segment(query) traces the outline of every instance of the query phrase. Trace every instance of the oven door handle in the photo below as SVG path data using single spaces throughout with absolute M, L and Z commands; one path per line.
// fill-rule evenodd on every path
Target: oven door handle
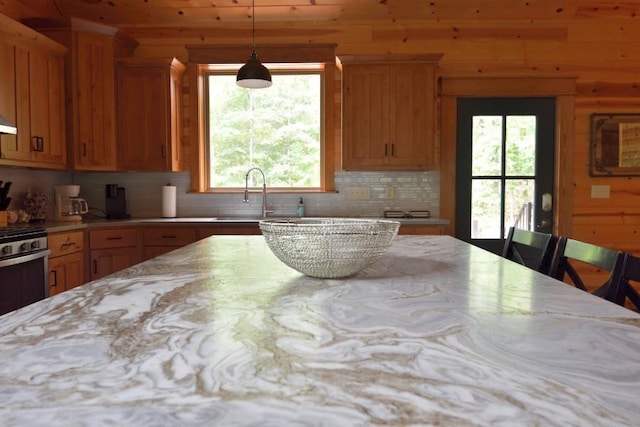
M 49 250 L 42 250 L 37 252 L 36 252 L 4 260 L 0 260 L 0 268 L 5 267 L 22 264 L 23 263 L 28 262 L 42 258 L 48 256 L 50 252 Z

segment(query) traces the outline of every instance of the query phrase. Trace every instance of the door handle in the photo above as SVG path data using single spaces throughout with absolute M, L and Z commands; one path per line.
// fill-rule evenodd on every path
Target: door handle
M 541 207 L 542 211 L 547 212 L 551 212 L 553 207 L 552 194 L 550 193 L 544 193 L 542 196 L 542 200 Z

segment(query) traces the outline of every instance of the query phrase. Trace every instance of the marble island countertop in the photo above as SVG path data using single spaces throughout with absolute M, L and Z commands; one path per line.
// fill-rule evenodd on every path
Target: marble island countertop
M 260 236 L 215 236 L 0 317 L 0 417 L 3 426 L 124 425 L 131 426 L 324 425 L 328 426 L 389 425 L 513 426 L 518 425 L 565 426 L 636 426 L 640 415 L 640 315 L 447 236 L 398 236 L 389 252 L 376 263 L 348 280 L 309 279 L 277 261 Z

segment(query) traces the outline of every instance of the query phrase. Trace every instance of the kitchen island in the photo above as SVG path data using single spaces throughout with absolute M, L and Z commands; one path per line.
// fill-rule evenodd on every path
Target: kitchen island
M 636 425 L 640 416 L 640 315 L 448 236 L 398 236 L 387 255 L 352 278 L 337 280 L 310 279 L 279 263 L 260 236 L 215 236 L 0 317 L 0 418 L 4 426 L 109 425 L 145 426 L 308 425 L 344 426 L 363 425 L 559 425 Z

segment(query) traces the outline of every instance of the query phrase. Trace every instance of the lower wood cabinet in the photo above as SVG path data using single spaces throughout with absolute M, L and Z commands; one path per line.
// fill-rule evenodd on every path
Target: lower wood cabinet
M 405 224 L 401 224 L 398 234 L 401 235 L 440 235 L 444 234 L 444 227 L 440 225 L 421 225 Z
M 261 233 L 258 222 L 232 222 L 230 223 L 224 223 L 204 225 L 198 227 L 197 232 L 197 239 L 199 240 L 214 235 L 260 235 Z
M 73 231 L 69 232 L 52 233 L 48 237 L 48 247 L 50 251 L 49 262 L 49 295 L 52 296 L 80 285 L 85 282 L 84 254 L 84 231 Z
M 143 229 L 143 259 L 145 260 L 153 258 L 196 241 L 196 226 L 145 226 Z
M 138 233 L 138 227 L 114 228 L 110 228 L 91 230 L 89 232 L 90 260 L 89 264 L 90 268 L 90 279 L 95 280 L 138 263 L 141 261 Z
M 222 222 L 213 224 L 130 225 L 125 227 L 113 226 L 101 228 L 93 228 L 88 231 L 88 273 L 85 278 L 84 231 L 50 234 L 49 239 L 51 254 L 49 260 L 50 282 L 50 294 L 53 295 L 81 284 L 87 280 L 94 280 L 187 245 L 212 235 L 261 235 L 258 222 Z M 418 225 L 403 223 L 398 234 L 411 235 L 438 235 L 443 234 L 444 227 L 440 225 Z

